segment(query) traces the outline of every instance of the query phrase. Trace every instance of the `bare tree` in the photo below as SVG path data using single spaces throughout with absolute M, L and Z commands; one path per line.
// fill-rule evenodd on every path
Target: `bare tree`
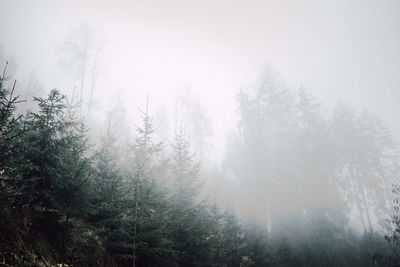
M 89 114 L 93 105 L 94 93 L 97 82 L 99 67 L 99 60 L 102 49 L 102 42 L 98 42 L 93 31 L 85 24 L 82 24 L 78 27 L 72 28 L 66 40 L 62 45 L 61 52 L 61 57 L 59 61 L 66 71 L 69 72 L 79 85 L 78 92 L 78 100 L 83 101 L 85 97 L 85 92 L 88 87 L 90 91 L 87 105 L 88 109 L 87 114 Z

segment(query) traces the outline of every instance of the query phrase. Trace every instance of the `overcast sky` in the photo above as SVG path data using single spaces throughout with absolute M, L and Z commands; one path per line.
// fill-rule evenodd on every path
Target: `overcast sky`
M 204 0 L 198 1 L 180 0 L 157 1 L 117 0 L 110 1 L 56 0 L 0 0 L 0 42 L 6 55 L 12 56 L 18 64 L 18 74 L 22 78 L 34 70 L 39 76 L 48 90 L 54 87 L 67 90 L 73 87 L 73 83 L 66 78 L 58 63 L 60 46 L 72 27 L 85 23 L 95 31 L 98 38 L 105 41 L 101 61 L 101 76 L 96 96 L 101 103 L 115 92 L 122 91 L 130 113 L 135 113 L 138 106 L 143 106 L 147 92 L 156 107 L 161 102 L 169 106 L 178 93 L 188 88 L 192 89 L 209 112 L 213 124 L 217 142 L 221 142 L 225 134 L 234 126 L 235 95 L 242 86 L 255 84 L 263 68 L 270 65 L 291 88 L 304 87 L 322 102 L 330 106 L 340 100 L 348 102 L 358 109 L 368 108 L 383 118 L 392 130 L 396 138 L 400 141 L 400 128 L 398 124 L 400 92 L 400 1 L 378 0 L 287 1 L 251 0 Z

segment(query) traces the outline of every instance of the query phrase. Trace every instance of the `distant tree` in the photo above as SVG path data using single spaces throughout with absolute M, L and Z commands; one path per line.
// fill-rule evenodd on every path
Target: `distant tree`
M 123 94 L 122 92 L 118 92 L 113 98 L 111 102 L 109 110 L 108 110 L 106 115 L 113 123 L 115 125 L 114 130 L 114 134 L 116 139 L 119 140 L 127 140 L 130 136 L 133 129 L 128 121 L 127 114 L 127 108 L 123 101 Z
M 246 260 L 243 258 L 247 255 L 243 255 L 243 250 L 245 246 L 245 233 L 240 223 L 234 214 L 226 211 L 221 215 L 220 226 L 220 234 L 221 238 L 220 243 L 220 253 L 221 261 L 225 263 L 227 266 L 231 266 L 233 267 L 238 266 L 242 266 Z
M 199 160 L 203 160 L 207 158 L 207 152 L 211 151 L 210 136 L 211 138 L 213 134 L 210 120 L 205 109 L 197 99 L 188 91 L 184 96 L 177 98 L 176 102 L 175 111 L 175 134 L 179 134 L 181 130 L 185 132 L 187 140 L 191 142 L 192 146 L 192 154 L 195 150 L 196 156 Z
M 297 125 L 295 131 L 295 148 L 296 162 L 290 167 L 296 169 L 297 175 L 300 180 L 299 188 L 301 193 L 300 197 L 305 215 L 312 217 L 316 214 L 319 216 L 327 216 L 333 221 L 342 225 L 347 224 L 346 215 L 346 206 L 338 190 L 338 186 L 335 180 L 335 172 L 333 164 L 332 145 L 329 133 L 329 125 L 326 118 L 323 113 L 322 107 L 305 89 L 301 89 L 296 92 L 296 105 L 295 105 Z M 311 190 L 310 185 L 319 190 Z
M 182 130 L 175 135 L 175 144 L 173 145 L 174 153 L 174 157 L 172 163 L 173 189 L 177 202 L 189 207 L 194 205 L 195 198 L 199 190 L 200 185 L 199 168 L 199 164 L 194 161 L 194 156 L 191 152 L 189 141 L 185 135 Z
M 280 220 L 287 216 L 301 213 L 301 204 L 298 175 L 294 168 L 287 168 L 296 164 L 295 149 L 296 118 L 294 97 L 281 84 L 276 78 L 267 76 L 260 81 L 259 85 L 248 92 L 242 90 L 237 96 L 239 119 L 236 140 L 232 140 L 234 154 L 226 158 L 226 165 L 241 184 L 242 192 L 245 200 L 251 208 L 246 211 L 253 219 L 266 226 L 271 231 L 275 230 L 272 228 L 281 226 Z
M 84 99 L 86 104 L 88 108 L 87 114 L 89 114 L 93 106 L 94 93 L 97 82 L 99 67 L 99 60 L 102 48 L 102 44 L 97 41 L 93 32 L 87 25 L 81 23 L 80 27 L 72 28 L 67 39 L 62 45 L 60 62 L 62 66 L 76 78 L 79 84 L 78 90 L 78 100 L 83 102 Z M 88 86 L 90 91 L 87 100 L 85 97 Z
M 278 80 L 272 76 L 266 76 L 256 87 L 246 91 L 242 90 L 237 96 L 239 119 L 236 135 L 231 138 L 224 163 L 229 173 L 235 176 L 236 180 L 242 185 L 240 193 L 248 208 L 242 213 L 254 219 L 276 233 L 294 218 L 305 220 L 315 212 L 323 216 L 327 216 L 333 221 L 344 226 L 348 223 L 348 215 L 354 210 L 358 212 L 364 231 L 371 231 L 378 226 L 378 218 L 382 218 L 390 206 L 388 185 L 399 175 L 399 149 L 385 125 L 371 113 L 365 112 L 358 114 L 348 106 L 340 104 L 334 109 L 331 116 L 324 116 L 322 108 L 306 91 L 300 90 L 295 93 L 284 88 Z
M 186 266 L 200 261 L 198 255 L 201 249 L 198 245 L 200 240 L 205 234 L 203 227 L 200 223 L 200 213 L 205 211 L 197 205 L 196 198 L 199 188 L 199 166 L 194 161 L 189 142 L 182 129 L 175 136 L 175 143 L 173 144 L 174 154 L 171 166 L 171 178 L 172 182 L 171 193 L 171 200 L 172 208 L 170 214 L 170 220 L 168 223 L 170 230 L 171 239 L 173 240 L 174 247 L 177 257 L 177 261 L 179 265 Z
M 389 191 L 388 186 L 398 175 L 400 170 L 398 165 L 399 153 L 398 146 L 394 141 L 385 125 L 373 115 L 365 111 L 359 115 L 347 105 L 343 104 L 339 104 L 334 110 L 333 115 L 330 121 L 330 129 L 332 144 L 333 158 L 336 182 L 342 193 L 342 196 L 352 208 L 358 210 L 363 228 L 366 232 L 373 230 L 376 223 L 373 219 L 387 213 L 390 203 L 388 195 Z
M 37 106 L 34 97 L 43 97 L 47 94 L 46 93 L 42 84 L 39 78 L 35 72 L 31 72 L 26 80 L 23 81 L 21 85 L 22 89 L 20 93 L 23 97 L 25 101 L 18 106 L 17 113 L 23 114 L 27 112 L 28 111 L 32 111 L 36 112 L 37 110 Z

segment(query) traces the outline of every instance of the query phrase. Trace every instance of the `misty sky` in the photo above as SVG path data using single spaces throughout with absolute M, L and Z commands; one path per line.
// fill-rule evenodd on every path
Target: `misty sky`
M 235 95 L 241 87 L 255 84 L 262 70 L 267 66 L 272 67 L 290 88 L 304 87 L 327 105 L 335 104 L 340 98 L 359 109 L 368 108 L 382 117 L 392 130 L 396 138 L 400 141 L 400 129 L 398 122 L 400 91 L 400 1 L 376 0 L 336 1 L 260 1 L 219 0 L 185 1 L 120 0 L 108 1 L 0 0 L 0 42 L 7 56 L 12 56 L 18 64 L 18 78 L 23 79 L 32 71 L 36 72 L 47 90 L 56 87 L 62 90 L 70 90 L 74 84 L 64 73 L 58 63 L 60 46 L 66 38 L 70 29 L 83 23 L 90 26 L 104 43 L 101 59 L 101 71 L 96 96 L 100 105 L 117 92 L 122 92 L 130 113 L 136 113 L 139 106 L 143 106 L 148 92 L 154 108 L 162 102 L 165 106 L 172 105 L 175 97 L 190 88 L 207 109 L 212 121 L 217 142 L 223 141 L 224 135 L 234 126 Z

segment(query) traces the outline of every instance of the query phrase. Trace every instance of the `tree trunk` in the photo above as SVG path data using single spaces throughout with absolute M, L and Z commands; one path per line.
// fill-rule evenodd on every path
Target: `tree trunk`
M 366 213 L 368 223 L 369 227 L 369 230 L 372 231 L 372 225 L 371 221 L 370 216 L 368 205 L 366 199 L 366 195 L 365 188 L 366 187 L 362 186 L 362 197 L 364 206 Z
M 136 265 L 136 245 L 137 229 L 138 215 L 139 201 L 140 187 L 140 183 L 138 178 L 137 185 L 136 199 L 135 208 L 135 217 L 134 228 L 133 245 L 132 258 L 133 256 L 132 263 L 132 267 L 135 267 Z

